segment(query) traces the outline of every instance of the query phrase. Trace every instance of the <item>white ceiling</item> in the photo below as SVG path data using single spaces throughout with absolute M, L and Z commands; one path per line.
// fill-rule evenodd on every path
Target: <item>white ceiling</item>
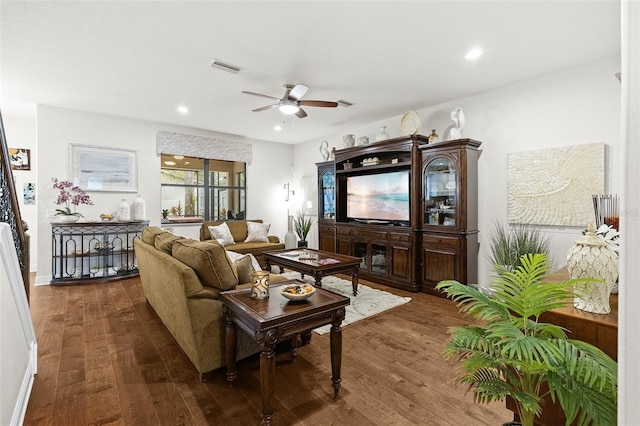
M 0 1 L 0 106 L 5 110 L 35 103 L 175 124 L 282 143 L 296 143 L 316 139 L 328 134 L 346 132 L 351 127 L 399 115 L 408 110 L 431 106 L 620 53 L 620 1 L 355 1 L 308 1 L 286 2 L 264 1 L 133 1 Z M 306 108 L 309 117 L 302 119 L 288 117 L 281 133 L 273 130 L 274 125 L 284 121 L 277 108 L 258 113 L 250 110 L 270 104 L 269 100 L 240 93 L 244 90 L 282 97 L 284 83 L 303 83 L 311 87 L 304 99 L 331 100 L 343 99 L 355 104 L 348 108 Z M 215 58 L 242 67 L 238 75 L 211 68 L 208 64 Z M 464 54 L 475 45 L 484 49 L 484 55 L 474 62 L 465 61 Z M 175 109 L 182 103 L 190 109 L 189 115 L 180 115 Z

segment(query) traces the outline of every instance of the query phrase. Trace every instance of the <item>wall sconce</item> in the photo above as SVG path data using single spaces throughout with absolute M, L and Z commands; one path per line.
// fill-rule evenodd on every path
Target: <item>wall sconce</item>
M 288 202 L 290 199 L 290 193 L 292 196 L 295 195 L 295 191 L 294 190 L 290 190 L 289 183 L 285 183 L 283 186 L 283 188 L 285 191 L 285 202 Z

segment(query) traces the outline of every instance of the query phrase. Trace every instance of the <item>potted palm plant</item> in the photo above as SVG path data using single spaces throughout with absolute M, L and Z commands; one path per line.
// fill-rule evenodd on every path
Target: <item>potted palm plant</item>
M 459 358 L 462 363 L 462 371 L 458 380 L 474 392 L 476 402 L 483 403 L 502 401 L 509 395 L 515 402 L 523 426 L 532 426 L 536 416 L 542 412 L 541 400 L 548 394 L 553 402 L 558 401 L 567 417 L 567 426 L 576 420 L 578 424 L 615 425 L 617 421 L 617 363 L 595 346 L 578 340 L 568 339 L 563 327 L 539 321 L 541 314 L 552 309 L 571 305 L 574 285 L 582 281 L 574 279 L 557 282 L 546 282 L 550 269 L 546 254 L 527 254 L 520 259 L 520 266 L 511 271 L 498 267 L 490 287 L 491 295 L 481 291 L 474 285 L 465 285 L 455 281 L 441 281 L 436 287 L 459 304 L 460 311 L 473 315 L 480 324 L 452 328 L 450 339 L 445 350 L 445 356 Z M 549 389 L 543 391 L 545 382 Z
M 294 220 L 294 230 L 297 235 L 299 239 L 298 243 L 298 247 L 307 247 L 308 245 L 307 236 L 313 224 L 313 219 L 305 215 L 304 211 L 298 210 L 295 215 Z

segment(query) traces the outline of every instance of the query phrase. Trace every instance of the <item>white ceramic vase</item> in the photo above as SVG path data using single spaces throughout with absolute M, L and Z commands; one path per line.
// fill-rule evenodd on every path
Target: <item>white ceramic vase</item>
M 296 248 L 297 238 L 293 230 L 293 216 L 288 216 L 288 230 L 286 234 L 285 235 L 285 248 L 287 249 Z
M 382 126 L 380 127 L 380 131 L 376 136 L 376 141 L 382 141 L 390 138 L 387 132 L 386 131 L 386 126 Z
M 130 207 L 128 203 L 127 204 L 126 199 L 122 199 L 122 200 L 119 204 L 117 210 L 117 220 L 120 221 L 129 221 L 131 220 L 130 211 Z
M 131 216 L 134 221 L 141 221 L 145 219 L 145 202 L 139 194 L 138 194 L 136 198 L 133 202 L 131 206 Z
M 571 278 L 589 278 L 603 281 L 590 281 L 578 283 L 574 290 L 574 306 L 579 309 L 597 314 L 607 314 L 611 311 L 609 301 L 610 295 L 618 276 L 618 255 L 603 239 L 595 234 L 593 227 L 590 227 L 586 234 L 576 241 L 574 245 L 567 254 L 567 266 Z
M 351 134 L 347 134 L 343 136 L 343 147 L 345 148 L 349 148 L 354 146 L 356 141 L 355 136 L 356 135 Z

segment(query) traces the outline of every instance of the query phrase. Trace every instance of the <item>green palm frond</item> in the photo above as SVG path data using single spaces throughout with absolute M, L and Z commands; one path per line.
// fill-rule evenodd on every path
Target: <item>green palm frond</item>
M 520 266 L 511 271 L 507 268 L 495 268 L 498 272 L 487 293 L 473 286 L 469 286 L 453 281 L 441 281 L 436 287 L 457 303 L 461 312 L 475 317 L 481 324 L 450 328 L 450 339 L 443 355 L 449 358 L 457 358 L 461 363 L 459 382 L 468 385 L 468 389 L 474 392 L 475 401 L 481 403 L 503 400 L 507 396 L 511 396 L 516 403 L 523 425 L 532 425 L 534 417 L 542 412 L 541 384 L 548 383 L 550 397 L 560 403 L 569 422 L 576 420 L 578 425 L 594 424 L 603 425 L 615 424 L 617 417 L 617 363 L 599 349 L 584 342 L 567 339 L 567 331 L 559 326 L 539 321 L 540 316 L 549 310 L 570 305 L 573 295 L 572 288 L 578 281 L 547 282 L 550 268 L 545 254 L 530 254 L 522 257 Z

